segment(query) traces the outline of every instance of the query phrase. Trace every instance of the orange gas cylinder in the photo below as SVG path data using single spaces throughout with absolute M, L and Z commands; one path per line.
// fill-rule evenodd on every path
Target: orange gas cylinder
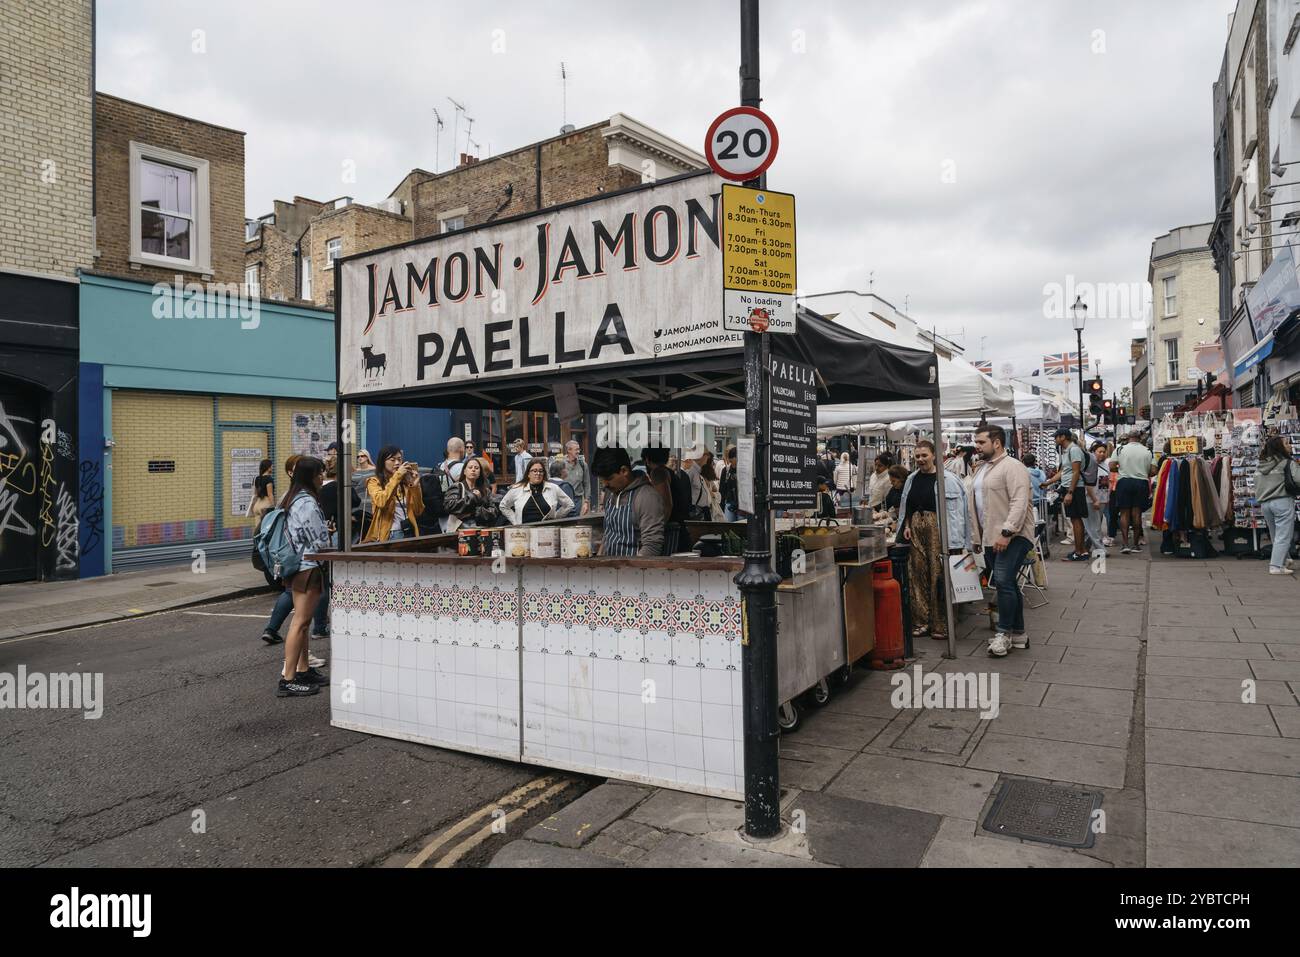
M 904 666 L 904 642 L 900 584 L 892 577 L 891 562 L 883 561 L 873 565 L 873 585 L 875 616 L 875 645 L 870 654 L 870 667 L 879 670 L 893 670 Z

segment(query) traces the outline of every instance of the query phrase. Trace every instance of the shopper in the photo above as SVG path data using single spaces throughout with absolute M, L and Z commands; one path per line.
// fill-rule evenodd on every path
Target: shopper
M 467 445 L 460 437 L 452 436 L 448 441 L 446 447 L 446 457 L 439 467 L 442 478 L 442 486 L 444 490 L 448 488 L 458 480 L 468 454 Z
M 888 472 L 894 464 L 894 457 L 889 452 L 882 452 L 874 461 L 867 491 L 868 503 L 874 511 L 883 509 L 885 500 L 891 488 Z
M 284 641 L 280 630 L 293 611 L 294 605 L 293 596 L 286 583 L 280 582 L 282 590 L 274 604 L 267 623 L 260 637 L 266 644 L 278 644 Z M 303 457 L 300 453 L 289 457 L 285 463 L 285 471 L 291 485 L 296 466 Z M 323 666 L 324 660 L 313 657 L 313 666 Z
M 339 543 L 338 532 L 339 497 L 336 470 L 337 456 L 332 456 L 325 461 L 326 468 L 324 481 L 321 486 L 318 501 L 330 535 L 330 548 L 337 548 Z M 312 639 L 329 639 L 328 611 L 331 579 L 331 569 L 326 566 L 323 570 L 322 590 L 320 600 L 313 618 Z M 349 488 L 349 509 L 354 512 L 359 506 L 359 498 L 354 488 Z
M 274 508 L 275 504 L 273 473 L 273 459 L 265 458 L 259 462 L 259 474 L 254 483 L 253 494 L 247 513 L 255 519 L 255 531 L 260 526 L 260 522 L 267 512 Z
M 309 625 L 320 600 L 323 588 L 323 572 L 320 566 L 306 557 L 309 553 L 329 547 L 330 535 L 318 500 L 325 473 L 325 463 L 311 456 L 302 456 L 295 465 L 290 488 L 279 506 L 288 512 L 286 530 L 290 541 L 301 559 L 298 571 L 286 582 L 286 592 L 292 595 L 293 619 L 285 640 L 285 658 L 277 690 L 278 697 L 315 695 L 329 680 L 309 662 L 308 643 Z
M 624 448 L 601 448 L 594 457 L 591 467 L 605 491 L 603 534 L 601 549 L 602 556 L 617 556 L 655 557 L 664 554 L 665 524 L 664 500 L 650 485 L 647 476 L 632 471 L 629 456 Z
M 366 490 L 366 484 L 376 471 L 372 458 L 367 450 L 363 449 L 358 452 L 355 470 L 352 475 L 352 484 L 355 497 L 360 503 L 359 508 L 354 510 L 352 524 L 352 539 L 354 543 L 359 541 L 370 523 L 373 508 Z
M 1024 465 L 1005 452 L 1005 431 L 1000 426 L 984 425 L 976 431 L 977 449 L 984 464 L 978 471 L 968 501 L 969 514 L 973 523 L 972 537 L 976 550 L 988 549 L 984 556 L 996 587 L 998 608 L 996 634 L 989 640 L 988 655 L 1004 657 L 1010 649 L 1029 648 L 1029 639 L 1025 631 L 1022 596 L 1017 581 L 1018 571 L 1033 544 L 1035 517 L 1032 507 L 1032 485 Z
M 1143 516 L 1150 493 L 1150 478 L 1154 471 L 1152 455 L 1137 432 L 1131 432 L 1117 454 L 1119 479 L 1115 489 L 1114 498 L 1119 520 L 1119 530 L 1122 554 L 1128 554 L 1143 545 Z M 1130 528 L 1132 532 L 1134 546 L 1130 548 Z
M 574 503 L 573 515 L 580 514 L 575 490 L 568 478 L 568 461 L 562 457 L 551 460 L 548 467 L 550 481 L 559 486 Z
M 518 438 L 511 445 L 512 454 L 511 461 L 514 472 L 514 479 L 515 483 L 523 481 L 527 464 L 531 460 L 532 456 L 522 438 Z
M 886 511 L 897 513 L 901 506 L 903 487 L 910 473 L 906 468 L 900 465 L 895 465 L 890 467 L 887 474 L 890 486 L 890 490 L 886 496 L 883 504 Z
M 1085 561 L 1092 558 L 1085 544 L 1085 523 L 1088 517 L 1088 506 L 1087 493 L 1083 478 L 1088 456 L 1075 440 L 1072 432 L 1067 429 L 1058 429 L 1054 437 L 1060 455 L 1058 471 L 1043 484 L 1059 484 L 1063 494 L 1062 500 L 1064 515 L 1071 521 L 1072 535 L 1070 542 L 1074 549 L 1063 561 Z
M 849 453 L 843 451 L 833 473 L 834 485 L 836 492 L 836 505 L 843 505 L 847 503 L 847 507 L 852 508 L 852 494 L 856 484 L 857 468 L 851 463 Z
M 1300 470 L 1293 461 L 1290 448 L 1283 437 L 1275 435 L 1267 439 L 1260 453 L 1255 478 L 1255 495 L 1265 521 L 1272 544 L 1269 573 L 1273 575 L 1292 575 L 1293 569 L 1289 554 L 1294 535 L 1296 516 L 1296 496 L 1293 490 L 1300 482 Z
M 708 497 L 708 521 L 720 522 L 725 520 L 719 487 L 720 482 L 716 469 L 715 457 L 711 451 L 706 450 L 699 461 L 700 475 Z
M 691 489 L 689 477 L 680 469 L 672 467 L 676 459 L 664 448 L 650 447 L 642 452 L 648 482 L 657 490 L 664 504 L 666 521 L 663 540 L 664 555 L 686 550 L 689 545 L 689 536 L 686 528 L 689 512 Z
M 534 524 L 545 520 L 565 517 L 573 511 L 573 500 L 558 484 L 548 481 L 548 464 L 543 458 L 534 458 L 528 464 L 524 481 L 515 484 L 507 491 L 499 506 L 501 513 L 511 524 L 518 525 Z
M 1022 461 L 1026 468 L 1030 477 L 1032 490 L 1032 502 L 1036 507 L 1044 498 L 1043 485 L 1047 478 L 1046 474 L 1037 464 L 1037 457 L 1032 453 L 1027 453 Z
M 701 468 L 703 456 L 698 459 L 685 459 L 682 471 L 687 477 L 689 482 L 689 495 L 688 518 L 693 521 L 709 521 L 711 517 L 710 506 L 710 497 Z M 703 455 L 712 455 L 706 451 Z
M 565 460 L 567 479 L 573 489 L 573 498 L 575 505 L 574 515 L 585 515 L 589 513 L 593 497 L 592 488 L 592 477 L 589 465 L 581 453 L 581 445 L 576 439 L 570 439 L 565 446 Z
M 914 638 L 928 634 L 936 640 L 947 640 L 946 595 L 945 578 L 947 563 L 942 547 L 937 510 L 937 487 L 938 473 L 934 444 L 928 440 L 920 440 L 914 452 L 917 470 L 908 476 L 902 490 L 898 524 L 903 538 L 911 543 L 908 559 L 909 595 Z M 944 484 L 949 554 L 969 549 L 971 545 L 967 501 L 962 485 L 954 476 L 946 475 Z
M 489 476 L 482 459 L 474 458 L 466 461 L 456 482 L 452 484 L 444 494 L 444 506 L 447 512 L 446 531 L 454 532 L 461 527 L 492 527 L 499 524 L 500 511 L 493 501 L 492 488 Z
M 725 457 L 725 463 L 719 481 L 719 496 L 722 503 L 724 522 L 736 522 L 739 518 L 739 510 L 738 506 L 739 490 L 737 467 L 737 449 L 734 445 L 726 448 Z
M 379 451 L 379 467 L 366 484 L 367 494 L 373 507 L 373 516 L 368 529 L 363 537 L 363 542 L 375 542 L 414 537 L 420 535 L 418 520 L 424 509 L 417 463 L 405 462 L 401 448 L 389 444 Z
M 1098 441 L 1091 446 L 1090 472 L 1092 476 L 1092 484 L 1086 482 L 1087 473 L 1085 473 L 1085 489 L 1089 502 L 1089 535 L 1095 546 L 1099 544 L 1104 547 L 1113 546 L 1113 538 L 1108 534 L 1107 524 L 1109 509 L 1109 495 L 1110 477 L 1109 464 L 1110 450 L 1106 443 Z

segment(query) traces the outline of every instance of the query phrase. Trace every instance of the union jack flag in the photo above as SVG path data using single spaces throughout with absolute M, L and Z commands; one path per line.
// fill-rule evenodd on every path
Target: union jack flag
M 1080 353 L 1074 352 L 1047 355 L 1043 356 L 1043 371 L 1045 376 L 1066 376 L 1074 374 L 1080 371 L 1081 367 L 1087 367 L 1088 357 L 1085 350 L 1080 361 Z
M 991 376 L 993 371 L 993 364 L 991 360 L 976 360 L 972 362 L 977 371 Z

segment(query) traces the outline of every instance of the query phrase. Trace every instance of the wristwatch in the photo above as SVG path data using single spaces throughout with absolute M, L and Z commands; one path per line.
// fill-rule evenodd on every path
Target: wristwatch
M 1003 537 L 1010 539 L 1014 537 L 1014 531 L 1003 528 L 1001 531 L 1002 538 Z

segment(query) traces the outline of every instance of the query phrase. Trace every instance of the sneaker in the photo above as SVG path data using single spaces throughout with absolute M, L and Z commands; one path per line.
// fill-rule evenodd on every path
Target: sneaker
M 1030 643 L 1027 634 L 1022 633 L 1009 636 L 1011 645 L 1014 650 L 1023 650 L 1028 648 Z
M 293 681 L 289 681 L 281 677 L 278 684 L 277 697 L 306 696 L 318 694 L 321 686 L 318 684 L 306 683 L 299 680 L 297 675 Z
M 1068 537 L 1062 540 L 1061 540 L 1059 544 L 1065 546 L 1069 545 L 1071 547 L 1074 543 L 1072 537 Z
M 1101 544 L 1105 547 L 1113 547 L 1114 543 L 1114 539 L 1110 537 L 1104 537 Z
M 330 634 L 328 630 L 327 631 L 312 633 L 310 637 L 312 640 L 327 640 L 330 638 Z
M 994 657 L 1003 657 L 1007 655 L 1010 647 L 1009 637 L 1005 634 L 1000 632 L 989 640 L 988 649 L 988 655 Z
M 277 644 L 283 642 L 283 638 L 274 628 L 266 627 L 261 635 L 261 639 L 268 644 Z
M 1062 560 L 1069 562 L 1090 561 L 1092 556 L 1088 553 L 1082 553 L 1072 552 Z
M 308 662 L 309 668 L 321 668 L 326 666 L 326 661 L 323 659 L 309 652 L 308 657 Z
M 1129 546 L 1126 545 L 1121 548 L 1121 554 L 1131 554 L 1134 550 Z
M 1269 570 L 1269 574 L 1274 575 L 1294 575 L 1294 569 L 1286 567 L 1278 568 L 1271 567 Z
M 307 671 L 298 672 L 295 677 L 296 682 L 304 684 L 323 685 L 327 686 L 329 682 L 328 676 L 324 675 L 314 667 L 309 667 Z

